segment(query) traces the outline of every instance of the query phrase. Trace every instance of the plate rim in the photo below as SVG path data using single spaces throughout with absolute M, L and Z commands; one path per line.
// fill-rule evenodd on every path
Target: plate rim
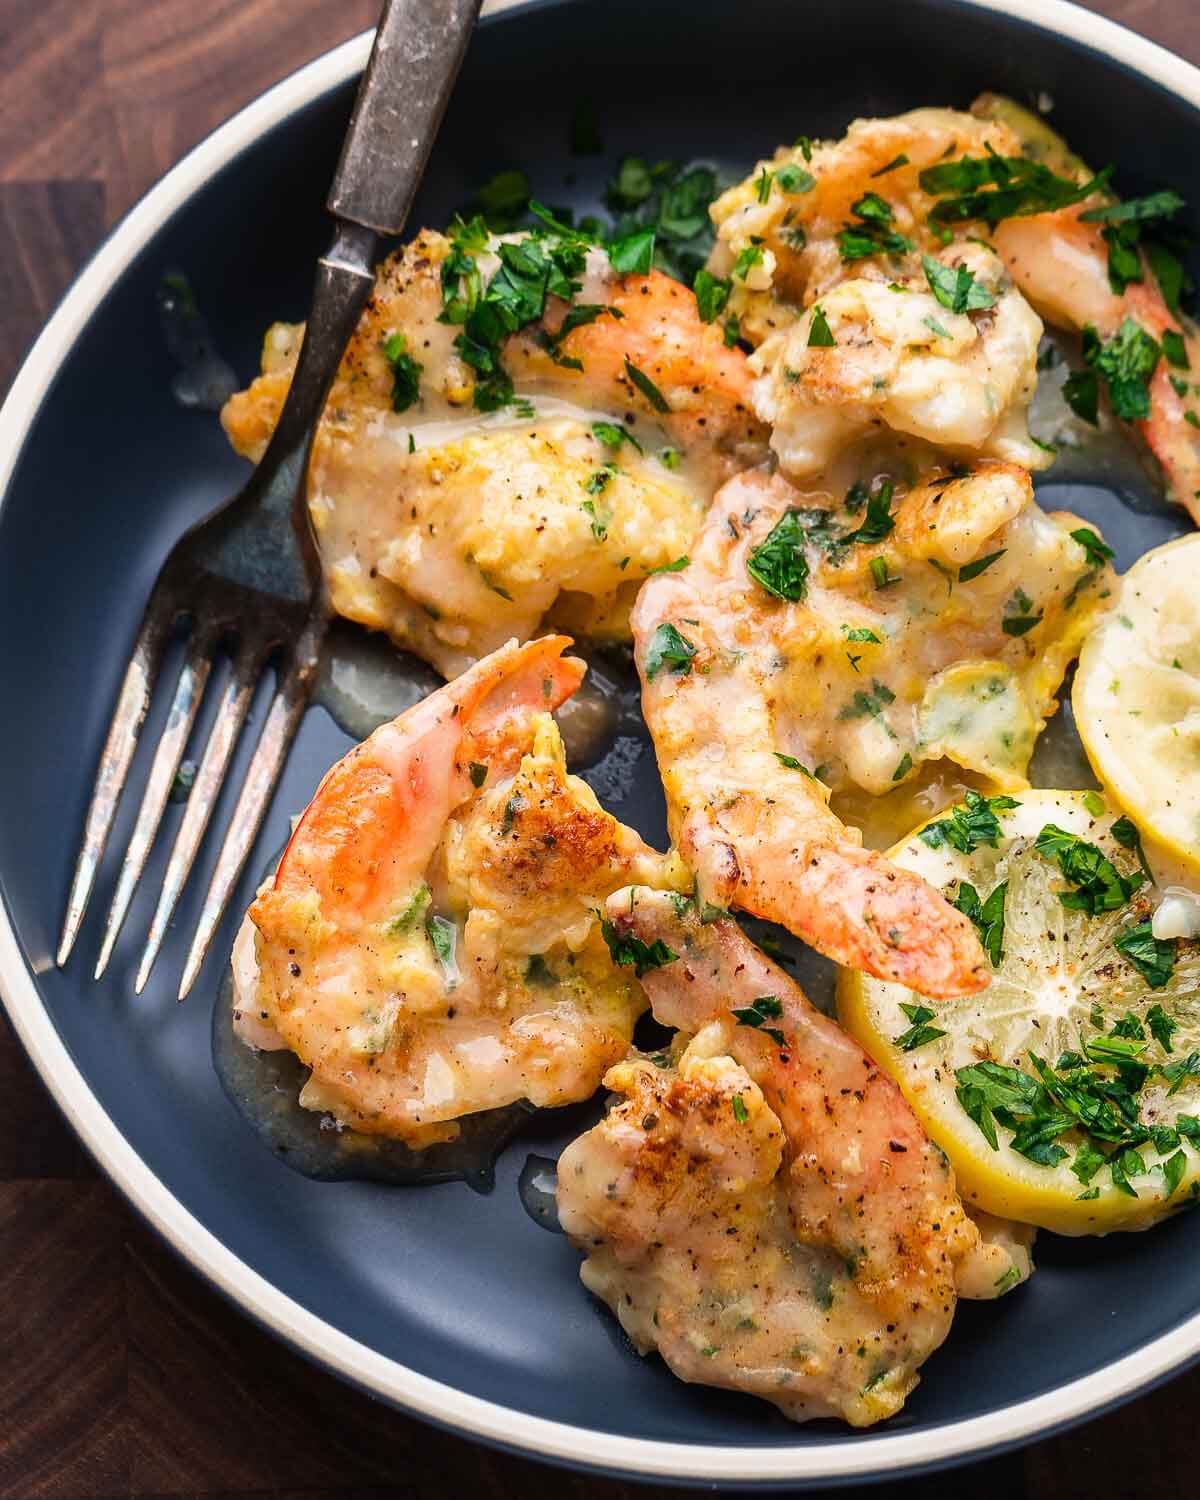
M 915 1433 L 887 1432 L 768 1447 L 696 1444 L 630 1437 L 534 1416 L 467 1393 L 410 1369 L 330 1326 L 241 1260 L 180 1203 L 123 1136 L 80 1072 L 39 996 L 34 977 L 54 966 L 50 951 L 25 958 L 7 905 L 0 896 L 0 996 L 17 1036 L 62 1113 L 113 1184 L 179 1255 L 241 1310 L 314 1362 L 370 1393 L 435 1424 L 499 1447 L 570 1467 L 678 1482 L 697 1480 L 759 1486 L 895 1477 L 1000 1451 L 1076 1423 L 1157 1384 L 1200 1355 L 1200 1312 L 1101 1370 L 1012 1405 Z M 119 220 L 71 285 L 27 354 L 0 409 L 0 508 L 32 424 L 63 363 L 106 293 L 162 225 L 219 171 L 278 124 L 362 71 L 373 34 L 367 30 L 315 58 L 254 99 L 189 151 Z M 1200 111 L 1200 70 L 1161 46 L 1067 0 L 948 0 L 956 11 L 986 10 L 1021 21 L 1104 54 Z M 486 0 L 484 17 L 570 3 L 578 0 Z

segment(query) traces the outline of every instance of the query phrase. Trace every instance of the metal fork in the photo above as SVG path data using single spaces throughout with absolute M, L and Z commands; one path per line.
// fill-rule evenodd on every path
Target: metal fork
M 307 510 L 306 477 L 312 438 L 340 359 L 374 286 L 373 264 L 383 235 L 402 230 L 466 50 L 481 0 L 386 0 L 327 203 L 337 225 L 331 247 L 318 263 L 312 309 L 287 400 L 264 456 L 243 490 L 183 536 L 170 553 L 150 594 L 102 754 L 71 887 L 56 963 L 65 965 L 80 930 L 143 725 L 165 649 L 185 619 L 190 633 L 187 650 L 116 886 L 94 975 L 103 975 L 145 865 L 199 709 L 218 647 L 229 646 L 231 669 L 178 832 L 134 986 L 139 994 L 147 981 L 201 843 L 261 675 L 277 656 L 277 685 L 208 889 L 177 993 L 181 1001 L 191 989 L 261 825 L 312 689 L 331 612 Z

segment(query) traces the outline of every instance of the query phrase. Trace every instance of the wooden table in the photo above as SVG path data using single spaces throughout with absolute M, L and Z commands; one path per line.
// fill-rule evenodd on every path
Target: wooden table
M 442 1434 L 364 1397 L 316 1370 L 249 1323 L 155 1241 L 96 1171 L 57 1114 L 9 1031 L 0 1023 L 0 1497 L 164 1496 L 400 1497 L 410 1500 L 550 1495 L 601 1500 L 647 1493 L 627 1484 L 564 1474 Z M 281 76 L 374 20 L 375 0 L 0 0 L 0 391 L 75 270 L 109 226 L 194 142 Z M 967 1470 L 899 1485 L 888 1493 L 911 1500 L 970 1494 L 974 1500 L 1116 1500 L 1143 1494 L 1157 1500 L 1193 1500 L 1200 1493 L 1190 1402 L 1200 1399 L 1200 1371 L 1081 1429 Z M 1098 0 L 1092 7 L 1200 62 L 1193 0 Z

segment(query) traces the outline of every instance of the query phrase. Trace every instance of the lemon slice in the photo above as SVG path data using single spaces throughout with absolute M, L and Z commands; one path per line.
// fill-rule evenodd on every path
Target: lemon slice
M 1079 734 L 1098 778 L 1149 837 L 1192 875 L 1200 875 L 1200 586 L 1200 535 L 1189 535 L 1148 552 L 1120 580 L 1115 605 L 1087 639 L 1082 650 L 1072 698 Z
M 1003 921 L 983 934 L 998 959 L 990 986 L 980 994 L 948 1002 L 927 1002 L 910 990 L 845 969 L 840 976 L 838 998 L 841 1021 L 898 1083 L 929 1133 L 952 1160 L 965 1203 L 988 1212 L 1070 1235 L 1142 1228 L 1200 1196 L 1200 943 L 1155 941 L 1148 926 L 1157 892 L 1140 878 L 1134 829 L 1099 793 L 1034 790 L 990 801 L 954 821 L 932 820 L 891 851 L 892 861 L 920 874 L 964 907 L 972 887 L 986 920 L 1003 901 Z

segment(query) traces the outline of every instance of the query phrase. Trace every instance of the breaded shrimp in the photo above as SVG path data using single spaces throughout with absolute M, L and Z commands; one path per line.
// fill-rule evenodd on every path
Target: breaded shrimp
M 946 1338 L 956 1306 L 956 1275 L 979 1247 L 978 1231 L 964 1213 L 947 1159 L 927 1138 L 895 1084 L 726 918 L 702 925 L 696 903 L 633 888 L 610 896 L 607 911 L 620 936 L 679 955 L 643 977 L 655 1017 L 691 1038 L 670 1057 L 631 1058 L 608 1072 L 605 1086 L 624 1096 L 600 1124 L 565 1149 L 558 1170 L 559 1221 L 586 1259 L 580 1273 L 587 1287 L 609 1304 L 641 1352 L 656 1349 L 681 1379 L 748 1392 L 768 1399 L 793 1421 L 833 1415 L 864 1427 L 896 1413 L 918 1381 L 918 1367 Z
M 1047 517 L 1033 503 L 1028 474 L 1014 466 L 987 462 L 971 473 L 936 473 L 902 497 L 880 541 L 851 540 L 871 516 L 821 509 L 778 477 L 747 473 L 721 489 L 686 569 L 651 579 L 632 616 L 645 716 L 655 743 L 675 841 L 709 901 L 776 920 L 828 956 L 878 975 L 908 971 L 913 988 L 935 997 L 975 992 L 987 979 L 972 929 L 930 886 L 865 849 L 828 807 L 829 788 L 856 785 L 877 796 L 915 773 L 922 761 L 945 757 L 1013 788 L 1024 785 L 1024 769 L 1065 670 L 1111 577 L 1071 534 L 1071 517 Z
M 555 1106 L 590 1096 L 607 1067 L 623 1055 L 645 999 L 636 978 L 612 964 L 595 911 L 609 891 L 633 878 L 663 884 L 665 860 L 600 808 L 587 786 L 566 775 L 558 732 L 549 714 L 580 682 L 583 664 L 560 654 L 567 640 L 550 636 L 521 647 L 514 641 L 374 734 L 328 772 L 292 836 L 274 878 L 253 903 L 237 964 L 236 1026 L 251 1045 L 290 1048 L 313 1071 L 299 1101 L 361 1131 L 393 1136 L 417 1145 L 454 1137 L 456 1118 L 523 1099 Z
M 310 508 L 335 608 L 343 615 L 388 634 L 452 676 L 511 636 L 528 639 L 564 594 L 576 627 L 628 640 L 627 610 L 641 578 L 685 552 L 714 489 L 729 473 L 764 456 L 766 435 L 749 405 L 750 377 L 742 351 L 724 346 L 719 328 L 701 323 L 692 291 L 661 274 L 617 276 L 602 251 L 590 251 L 575 303 L 604 311 L 562 335 L 568 304 L 551 297 L 542 323 L 508 338 L 501 354 L 521 399 L 488 415 L 471 407 L 479 376 L 454 344 L 460 329 L 443 321 L 442 271 L 452 246 L 444 236 L 426 231 L 379 266 L 376 288 L 339 370 L 317 436 L 310 472 Z M 299 352 L 302 328 L 278 323 L 267 333 L 261 377 L 227 403 L 221 418 L 236 450 L 257 461 L 273 431 Z M 416 361 L 415 387 L 397 397 L 396 361 Z M 656 407 L 630 369 L 647 380 L 666 410 Z M 479 264 L 494 263 L 496 240 Z
M 932 258 L 948 272 L 967 275 L 978 305 L 957 313 L 938 302 L 923 271 L 916 279 L 882 281 L 865 277 L 842 281 L 786 331 L 768 336 L 751 359 L 755 410 L 772 428 L 771 444 L 787 474 L 800 478 L 824 472 L 845 447 L 884 430 L 909 434 L 961 457 L 997 457 L 1033 469 L 1045 467 L 1052 455 L 1032 441 L 1027 430 L 1027 408 L 1037 386 L 1036 361 L 1043 324 L 1011 281 L 998 257 L 982 244 L 957 244 Z M 818 340 L 814 328 L 819 317 L 830 341 Z

